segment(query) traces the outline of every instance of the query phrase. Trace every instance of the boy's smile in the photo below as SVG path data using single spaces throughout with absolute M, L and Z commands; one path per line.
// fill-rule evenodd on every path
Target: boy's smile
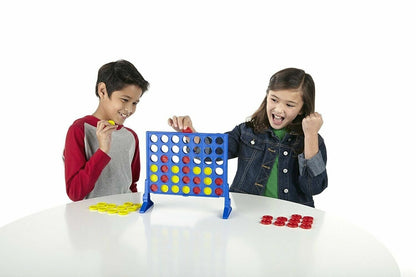
M 280 129 L 284 128 L 292 122 L 301 112 L 303 106 L 303 102 L 301 92 L 297 90 L 280 90 L 276 91 L 270 90 L 267 95 L 267 102 L 266 107 L 268 119 L 270 124 L 273 129 Z

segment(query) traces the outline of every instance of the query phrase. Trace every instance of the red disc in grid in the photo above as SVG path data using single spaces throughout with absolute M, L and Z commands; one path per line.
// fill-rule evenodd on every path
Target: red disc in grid
M 194 177 L 193 180 L 194 184 L 200 184 L 201 180 L 199 177 Z
M 188 156 L 184 156 L 182 159 L 183 163 L 188 164 L 190 162 L 190 158 Z
M 219 186 L 223 184 L 223 180 L 220 178 L 216 178 L 215 180 L 215 184 Z
M 199 194 L 201 191 L 202 190 L 198 187 L 194 187 L 193 189 L 193 193 L 195 194 Z
M 223 190 L 220 188 L 216 188 L 215 190 L 215 194 L 219 196 L 221 196 L 223 194 Z
M 150 187 L 151 191 L 155 192 L 156 190 L 157 192 L 158 188 L 156 184 L 152 184 Z
M 190 168 L 188 166 L 184 166 L 182 169 L 182 171 L 184 174 L 188 174 L 190 172 Z
M 188 184 L 190 182 L 190 178 L 188 176 L 184 176 L 182 179 L 183 183 Z
M 161 157 L 161 161 L 164 163 L 166 163 L 170 160 L 169 159 L 166 155 L 162 155 Z
M 167 183 L 169 179 L 167 175 L 163 175 L 161 176 L 161 180 L 163 183 Z
M 168 166 L 164 165 L 162 166 L 161 167 L 161 171 L 165 173 L 168 172 L 169 169 Z

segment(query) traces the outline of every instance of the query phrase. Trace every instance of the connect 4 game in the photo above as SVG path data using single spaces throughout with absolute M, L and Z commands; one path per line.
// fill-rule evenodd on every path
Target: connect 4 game
M 228 184 L 227 180 L 228 142 L 228 138 L 227 134 L 197 133 L 159 132 L 149 131 L 146 134 L 146 147 L 147 177 L 145 183 L 145 191 L 143 195 L 143 203 L 139 213 L 145 213 L 153 204 L 150 198 L 150 193 L 165 194 L 187 196 L 212 197 L 224 197 L 224 204 L 223 219 L 227 219 L 232 209 L 230 203 Z

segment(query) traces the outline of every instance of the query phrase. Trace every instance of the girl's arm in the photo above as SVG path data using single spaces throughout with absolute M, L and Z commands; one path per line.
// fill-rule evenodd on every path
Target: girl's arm
M 187 116 L 173 116 L 173 117 L 168 119 L 168 123 L 175 131 L 180 132 L 181 132 L 189 127 L 192 131 L 194 134 L 196 131 L 193 127 L 192 121 L 190 117 L 190 116 L 185 115 Z
M 318 113 L 315 112 L 305 117 L 302 121 L 302 126 L 304 134 L 304 155 L 306 160 L 310 159 L 317 154 L 319 150 L 318 137 L 318 133 L 320 129 L 323 124 L 322 116 Z

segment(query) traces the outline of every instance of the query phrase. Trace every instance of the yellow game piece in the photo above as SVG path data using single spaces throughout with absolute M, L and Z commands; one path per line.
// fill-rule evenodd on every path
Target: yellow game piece
M 161 188 L 162 193 L 163 192 L 167 192 L 169 188 L 167 185 L 162 185 Z
M 179 167 L 175 165 L 176 166 L 172 166 L 171 171 L 176 174 L 178 173 L 180 169 L 179 168 Z
M 115 208 L 111 208 L 107 210 L 107 213 L 111 215 L 112 214 L 114 214 L 118 213 L 118 210 Z
M 173 185 L 171 189 L 173 193 L 178 193 L 179 191 L 179 187 L 177 185 Z
M 201 168 L 197 167 L 195 167 L 193 168 L 193 172 L 195 175 L 199 175 L 201 172 Z
M 150 176 L 150 180 L 153 182 L 157 182 L 158 178 L 157 175 L 153 174 Z
M 212 173 L 212 169 L 210 167 L 206 167 L 205 169 L 204 167 L 204 174 L 207 175 L 211 175 Z
M 209 187 L 205 187 L 204 190 L 204 194 L 209 195 L 211 195 L 212 191 L 213 190 Z
M 158 166 L 154 164 L 150 166 L 150 170 L 153 172 L 157 172 L 158 168 Z
M 108 120 L 109 123 L 114 126 L 115 124 L 116 123 L 112 120 Z
M 99 207 L 98 210 L 98 212 L 103 213 L 107 212 L 107 207 Z
M 212 183 L 212 179 L 208 177 L 204 178 L 204 184 L 206 185 L 210 185 Z
M 89 207 L 89 210 L 93 211 L 97 211 L 98 209 L 99 208 L 95 205 L 93 205 Z
M 127 206 L 131 206 L 134 204 L 131 202 L 126 202 L 122 205 Z
M 118 213 L 117 214 L 121 216 L 128 215 L 129 213 L 129 212 L 125 210 L 123 211 L 118 211 Z
M 111 203 L 107 204 L 108 209 L 109 208 L 113 208 L 117 206 L 118 205 L 114 203 Z
M 189 186 L 183 186 L 182 188 L 182 192 L 185 194 L 189 194 L 190 192 L 190 190 Z
M 108 204 L 105 202 L 100 202 L 95 205 L 99 206 L 105 206 Z
M 172 179 L 172 182 L 176 184 L 177 183 L 178 183 L 180 179 L 179 178 L 177 175 L 173 175 L 175 176 L 172 176 L 171 181 Z
M 141 208 L 142 204 L 140 203 L 136 203 L 132 205 L 136 207 L 136 209 L 137 209 Z

